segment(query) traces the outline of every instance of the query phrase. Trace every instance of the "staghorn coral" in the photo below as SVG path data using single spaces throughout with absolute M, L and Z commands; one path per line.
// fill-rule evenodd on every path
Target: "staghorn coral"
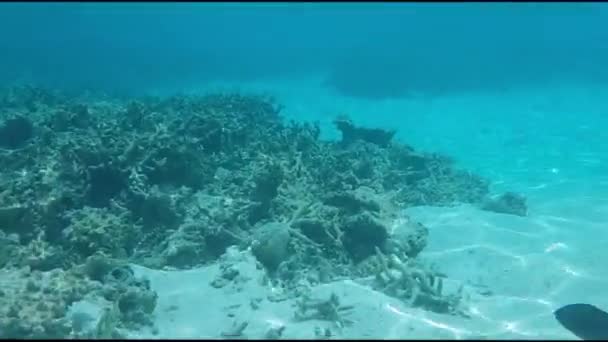
M 414 307 L 421 307 L 435 312 L 457 314 L 466 316 L 461 307 L 462 293 L 462 286 L 456 293 L 447 295 L 443 293 L 443 278 L 436 273 L 425 269 L 414 260 L 408 258 L 404 254 L 401 258 L 395 254 L 385 255 L 378 249 L 376 249 L 377 258 L 379 266 L 377 270 L 375 286 L 380 291 L 392 296 L 402 299 Z
M 355 307 L 351 305 L 342 305 L 338 296 L 333 292 L 328 299 L 324 299 L 312 298 L 306 295 L 296 302 L 297 308 L 294 314 L 294 318 L 298 321 L 315 320 L 326 320 L 332 322 L 336 327 L 341 328 L 354 322 L 346 317 Z

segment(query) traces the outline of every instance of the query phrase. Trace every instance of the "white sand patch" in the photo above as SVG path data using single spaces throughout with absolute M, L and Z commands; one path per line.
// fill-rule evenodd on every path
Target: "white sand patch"
M 312 289 L 313 297 L 326 298 L 332 293 L 338 294 L 343 305 L 353 305 L 352 312 L 347 316 L 353 323 L 342 328 L 335 327 L 331 322 L 315 320 L 300 322 L 294 318 L 295 300 L 276 302 L 267 300 L 274 290 L 270 286 L 260 284 L 264 273 L 255 267 L 252 257 L 246 252 L 236 254 L 238 270 L 248 280 L 236 286 L 231 285 L 218 289 L 209 284 L 221 272 L 218 265 L 187 271 L 155 271 L 136 266 L 136 272 L 149 278 L 153 287 L 159 294 L 159 302 L 155 313 L 158 333 L 139 332 L 132 337 L 169 338 L 221 338 L 222 332 L 229 331 L 233 324 L 245 321 L 249 324 L 243 331 L 244 336 L 250 338 L 264 338 L 269 329 L 284 325 L 283 338 L 315 338 L 315 328 L 322 330 L 329 328 L 335 338 L 381 338 L 388 339 L 411 338 L 450 338 L 463 339 L 480 337 L 500 339 L 575 339 L 572 335 L 557 324 L 552 315 L 553 310 L 562 305 L 575 302 L 587 302 L 608 308 L 608 301 L 603 291 L 608 283 L 608 277 L 602 264 L 585 257 L 580 251 L 595 246 L 585 238 L 573 239 L 572 228 L 582 237 L 587 226 L 580 224 L 575 227 L 569 220 L 552 220 L 555 230 L 549 230 L 546 225 L 539 224 L 540 217 L 524 218 L 486 212 L 465 205 L 453 208 L 421 207 L 407 209 L 407 213 L 430 228 L 429 245 L 421 257 L 437 263 L 442 271 L 446 273 L 450 282 L 460 282 L 466 284 L 465 290 L 470 294 L 469 307 L 470 319 L 413 309 L 401 302 L 353 281 L 348 280 L 317 286 Z M 255 309 L 250 302 L 255 298 L 262 298 Z

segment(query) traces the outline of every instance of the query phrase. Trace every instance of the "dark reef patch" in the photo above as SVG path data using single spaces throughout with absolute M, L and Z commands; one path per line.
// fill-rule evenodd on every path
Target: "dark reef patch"
M 526 203 L 526 199 L 523 195 L 511 192 L 507 192 L 497 197 L 493 198 L 486 198 L 481 205 L 481 209 L 495 212 L 520 216 L 526 216 L 528 212 Z
M 0 127 L 0 147 L 8 149 L 15 149 L 23 146 L 33 137 L 34 131 L 34 126 L 30 120 L 22 116 L 17 116 L 17 117 L 5 120 Z

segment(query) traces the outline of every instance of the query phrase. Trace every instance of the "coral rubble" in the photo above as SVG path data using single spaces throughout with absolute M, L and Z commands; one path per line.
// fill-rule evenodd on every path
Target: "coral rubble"
M 394 132 L 358 127 L 343 116 L 335 121 L 344 138 L 337 142 L 319 140 L 320 128 L 313 123 L 285 122 L 280 115 L 281 107 L 269 98 L 236 94 L 223 94 L 130 100 L 80 98 L 31 87 L 5 89 L 0 95 L 0 163 L 3 167 L 0 182 L 0 267 L 19 273 L 27 271 L 39 288 L 44 274 L 73 283 L 69 275 L 83 269 L 81 284 L 69 285 L 69 294 L 56 294 L 45 310 L 35 307 L 34 297 L 50 287 L 23 294 L 2 292 L 14 302 L 4 304 L 0 331 L 9 337 L 61 337 L 76 333 L 62 321 L 53 321 L 63 316 L 69 305 L 83 299 L 86 291 L 102 292 L 111 305 L 95 336 L 112 336 L 117 321 L 147 325 L 155 304 L 155 295 L 142 280 L 133 279 L 127 264 L 135 263 L 155 268 L 188 268 L 217 261 L 230 245 L 250 249 L 272 279 L 291 289 L 303 279 L 315 284 L 346 276 L 378 276 L 378 286 L 417 305 L 444 312 L 455 312 L 458 299 L 442 297 L 441 279 L 429 274 L 413 261 L 426 245 L 427 228 L 409 221 L 406 228 L 395 231 L 394 223 L 403 208 L 412 205 L 448 205 L 455 202 L 482 203 L 489 191 L 487 181 L 473 174 L 455 169 L 447 157 L 419 152 L 393 139 Z M 318 312 L 337 309 L 333 299 L 314 306 Z M 370 260 L 379 260 L 381 267 L 371 265 Z

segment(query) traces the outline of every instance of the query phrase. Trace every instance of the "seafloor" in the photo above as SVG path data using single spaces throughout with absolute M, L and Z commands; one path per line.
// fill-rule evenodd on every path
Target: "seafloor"
M 67 93 L 26 86 L 5 89 L 0 94 L 0 273 L 0 338 L 126 337 L 134 331 L 156 331 L 154 316 L 161 296 L 137 269 L 172 271 L 218 266 L 218 273 L 199 285 L 222 289 L 244 281 L 246 272 L 231 264 L 227 255 L 249 255 L 262 276 L 261 282 L 273 290 L 268 298 L 250 298 L 252 305 L 294 299 L 296 304 L 291 313 L 296 320 L 326 320 L 341 326 L 349 323 L 342 313 L 339 294 L 333 293 L 322 300 L 310 299 L 309 288 L 345 279 L 360 279 L 359 284 L 391 297 L 408 306 L 446 315 L 469 316 L 463 286 L 449 289 L 443 285 L 450 281 L 440 267 L 417 258 L 427 245 L 428 228 L 403 214 L 403 209 L 417 205 L 444 206 L 467 203 L 483 210 L 526 216 L 526 198 L 515 193 L 490 194 L 487 180 L 471 172 L 454 167 L 449 156 L 418 150 L 394 140 L 394 131 L 359 126 L 345 115 L 336 116 L 333 122 L 342 135 L 339 141 L 321 140 L 319 125 L 285 120 L 281 115 L 282 105 L 266 97 L 235 93 L 129 99 Z M 248 324 L 236 323 L 232 334 L 217 328 L 217 337 L 240 336 Z M 282 334 L 283 329 L 270 329 L 267 334 Z M 330 327 L 320 334 L 331 334 Z

